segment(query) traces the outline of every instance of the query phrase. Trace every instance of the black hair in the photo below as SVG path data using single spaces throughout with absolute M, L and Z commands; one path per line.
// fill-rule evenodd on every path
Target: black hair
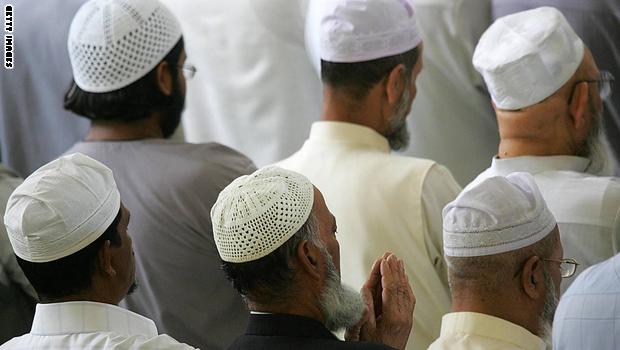
M 321 60 L 321 78 L 324 83 L 338 89 L 343 89 L 357 99 L 361 99 L 365 98 L 371 89 L 388 75 L 397 65 L 402 64 L 405 66 L 406 77 L 407 81 L 419 57 L 419 48 L 416 47 L 403 53 L 391 56 L 368 61 L 351 63 L 338 63 Z
M 95 271 L 98 257 L 98 253 L 100 249 L 106 241 L 110 241 L 113 246 L 121 246 L 121 240 L 118 230 L 118 226 L 121 216 L 121 210 L 114 220 L 104 233 L 93 242 L 84 248 L 70 255 L 57 260 L 41 263 L 30 262 L 22 259 L 16 256 L 19 265 L 39 296 L 40 299 L 46 301 L 54 300 L 79 293 L 91 287 L 92 278 Z
M 87 92 L 83 90 L 73 81 L 64 99 L 64 108 L 93 121 L 110 120 L 120 120 L 128 122 L 139 120 L 149 117 L 152 112 L 166 109 L 172 102 L 171 97 L 163 94 L 158 87 L 156 71 L 159 64 L 143 77 L 127 86 L 111 92 L 99 93 Z M 182 37 L 161 62 L 167 62 L 173 78 L 176 83 L 179 61 L 184 45 Z
M 295 292 L 295 271 L 291 263 L 296 259 L 297 247 L 303 240 L 316 241 L 318 226 L 315 216 L 311 213 L 309 218 L 299 230 L 281 246 L 271 253 L 257 260 L 243 263 L 222 262 L 222 268 L 235 289 L 246 299 L 263 304 L 273 304 L 284 301 Z

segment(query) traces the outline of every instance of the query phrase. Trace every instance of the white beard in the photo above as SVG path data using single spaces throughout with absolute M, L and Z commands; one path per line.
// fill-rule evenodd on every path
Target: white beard
M 326 328 L 334 332 L 346 328 L 354 326 L 361 318 L 365 309 L 365 305 L 360 293 L 347 286 L 341 284 L 340 277 L 330 255 L 324 247 L 320 247 L 323 253 L 326 263 L 326 271 L 328 278 L 324 289 L 320 297 L 320 306 L 325 322 Z
M 544 341 L 547 346 L 547 349 L 552 349 L 552 326 L 555 313 L 559 300 L 557 296 L 556 297 L 555 287 L 550 275 L 545 268 L 544 273 L 544 279 L 546 291 L 545 300 L 542 313 L 539 322 L 539 337 Z

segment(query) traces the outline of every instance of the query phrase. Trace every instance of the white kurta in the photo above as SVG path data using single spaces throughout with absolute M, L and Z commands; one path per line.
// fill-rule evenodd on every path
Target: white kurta
M 429 348 L 429 350 L 546 350 L 546 345 L 544 341 L 524 328 L 520 326 L 500 318 L 480 313 L 470 312 L 456 312 L 445 315 L 442 320 L 441 335 Z
M 166 335 L 158 335 L 155 324 L 150 319 L 113 305 L 84 301 L 44 304 L 37 305 L 31 333 L 15 338 L 0 346 L 0 350 L 45 350 L 49 349 L 60 350 L 89 349 L 106 350 L 110 349 L 135 350 L 141 349 L 148 350 L 182 349 L 186 350 L 195 348 L 188 345 L 181 343 Z
M 620 332 L 618 320 L 620 319 L 620 254 L 592 267 L 582 273 L 564 294 L 561 299 L 556 312 L 553 327 L 553 349 L 558 350 L 581 350 L 585 349 L 606 350 L 615 350 L 620 349 Z
M 375 131 L 364 126 L 339 122 L 315 122 L 312 127 L 309 138 L 298 152 L 276 165 L 302 173 L 323 193 L 327 205 L 336 218 L 341 252 L 341 269 L 343 282 L 358 289 L 367 280 L 373 261 L 387 251 L 391 251 L 404 260 L 411 284 L 418 301 L 414 315 L 414 328 L 407 349 L 424 349 L 438 336 L 442 315 L 449 311 L 450 301 L 446 270 L 442 254 L 442 221 L 441 212 L 444 205 L 455 198 L 460 189 L 447 169 L 429 160 L 411 158 L 391 154 L 387 140 Z
M 248 156 L 259 166 L 272 163 L 291 154 L 300 147 L 312 123 L 320 113 L 321 103 L 321 84 L 306 54 L 304 44 L 304 26 L 308 0 L 211 0 L 205 1 L 183 0 L 162 0 L 178 18 L 182 27 L 188 61 L 196 66 L 197 70 L 195 77 L 187 82 L 187 96 L 184 117 L 184 130 L 187 141 L 198 143 L 215 141 L 233 148 Z
M 486 178 L 494 176 L 503 176 L 519 171 L 531 173 L 534 177 L 550 210 L 558 223 L 565 258 L 574 258 L 580 263 L 576 275 L 586 268 L 610 257 L 617 253 L 620 246 L 620 182 L 618 178 L 595 176 L 584 172 L 589 164 L 589 159 L 572 156 L 550 156 L 546 157 L 524 156 L 504 159 L 493 158 L 491 167 L 481 174 L 471 183 L 476 183 Z M 565 291 L 575 277 L 562 281 L 562 291 Z

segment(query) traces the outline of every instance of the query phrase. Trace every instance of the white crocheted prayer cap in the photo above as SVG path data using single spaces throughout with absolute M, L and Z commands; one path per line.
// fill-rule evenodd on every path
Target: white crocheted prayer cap
M 71 24 L 68 40 L 68 50 L 75 82 L 82 90 L 95 93 L 111 92 L 127 86 L 143 77 L 157 65 L 171 50 L 180 39 L 182 34 L 179 23 L 171 12 L 157 0 L 90 0 L 79 9 Z
M 268 255 L 282 245 L 300 229 L 307 220 L 311 212 L 314 199 L 314 188 L 308 179 L 297 173 L 272 166 L 257 170 L 253 174 L 240 177 L 235 180 L 220 193 L 216 202 L 211 211 L 211 217 L 215 242 L 221 258 L 226 262 L 241 263 L 256 260 Z
M 319 50 L 320 58 L 326 61 L 341 63 L 361 62 L 400 54 L 412 49 L 420 44 L 422 40 L 417 24 L 414 8 L 409 0 L 318 0 L 312 6 L 318 7 L 309 11 L 309 21 L 318 21 Z M 313 46 L 312 41 L 316 40 L 310 34 L 307 38 L 311 52 Z M 317 24 L 307 23 L 307 29 L 316 28 Z
M 444 250 L 445 256 L 464 257 L 483 256 L 502 253 L 519 249 L 535 243 L 547 236 L 556 227 L 556 221 L 546 205 L 532 175 L 525 173 L 513 173 L 505 177 L 491 177 L 467 188 L 452 202 L 443 209 L 443 230 Z
M 34 172 L 13 192 L 8 201 L 4 221 L 11 244 L 16 255 L 27 261 L 39 263 L 53 261 L 70 255 L 84 248 L 101 236 L 114 220 L 120 209 L 120 195 L 110 169 L 96 160 L 79 153 L 61 157 L 45 165 Z
M 571 78 L 583 61 L 584 53 L 584 45 L 560 11 L 551 7 L 541 7 L 536 9 L 520 12 L 497 19 L 482 36 L 474 52 L 473 64 L 483 77 L 491 94 L 493 101 L 498 108 L 512 110 L 534 105 L 555 93 Z

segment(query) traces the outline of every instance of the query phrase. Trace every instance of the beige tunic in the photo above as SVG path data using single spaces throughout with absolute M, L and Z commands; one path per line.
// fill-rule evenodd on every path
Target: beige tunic
M 323 194 L 329 208 L 336 217 L 341 253 L 342 282 L 359 289 L 367 279 L 373 261 L 387 250 L 404 259 L 411 284 L 418 302 L 414 313 L 414 329 L 407 349 L 425 349 L 439 334 L 441 316 L 449 311 L 450 300 L 445 267 L 442 255 L 442 237 L 441 210 L 445 204 L 455 198 L 460 189 L 447 169 L 429 160 L 404 157 L 390 154 L 388 142 L 385 138 L 370 128 L 354 124 L 338 122 L 318 122 L 313 124 L 309 138 L 298 152 L 276 165 L 305 174 Z

